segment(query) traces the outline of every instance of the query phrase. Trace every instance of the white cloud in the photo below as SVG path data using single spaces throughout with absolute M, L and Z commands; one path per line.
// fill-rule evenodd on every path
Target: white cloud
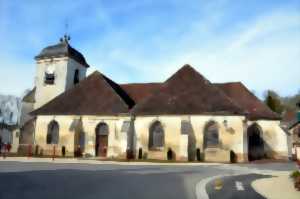
M 174 44 L 166 43 L 160 40 L 162 46 L 172 46 L 170 52 L 162 55 L 156 60 L 145 59 L 137 56 L 130 52 L 120 49 L 110 58 L 121 61 L 132 67 L 132 71 L 139 71 L 142 77 L 147 81 L 162 81 L 167 78 L 181 66 L 186 63 L 190 63 L 195 67 L 209 79 L 215 82 L 241 81 L 249 87 L 249 89 L 258 91 L 258 94 L 262 94 L 265 89 L 274 89 L 284 95 L 296 93 L 300 87 L 300 81 L 298 75 L 300 72 L 300 65 L 299 61 L 300 53 L 300 13 L 295 10 L 283 10 L 273 10 L 246 23 L 240 24 L 233 24 L 231 29 L 228 33 L 216 34 L 213 31 L 213 24 L 206 25 L 202 23 L 195 25 L 179 39 Z M 205 38 L 208 40 L 204 42 L 202 46 L 199 41 L 206 30 Z M 109 59 L 104 65 L 110 65 Z M 219 23 L 220 18 L 214 22 Z M 210 20 L 205 20 L 209 24 Z M 205 26 L 205 31 L 202 30 Z
M 20 6 L 16 9 L 17 20 L 8 13 L 6 7 L 0 7 L 0 41 L 5 48 L 0 50 L 1 72 L 7 73 L 10 78 L 0 80 L 1 85 L 10 85 L 0 87 L 0 92 L 18 94 L 32 85 L 35 70 L 33 56 L 48 44 L 53 44 L 64 31 L 64 22 L 69 19 L 70 26 L 69 30 L 74 37 L 71 43 L 84 54 L 88 62 L 92 66 L 89 73 L 97 69 L 118 82 L 141 82 L 164 81 L 184 64 L 188 63 L 193 65 L 200 72 L 213 82 L 241 81 L 247 85 L 250 90 L 255 90 L 259 93 L 268 88 L 280 91 L 283 95 L 295 93 L 300 87 L 300 80 L 297 76 L 300 72 L 299 58 L 300 54 L 300 11 L 290 7 L 272 10 L 265 10 L 243 20 L 233 19 L 227 16 L 233 15 L 231 8 L 232 2 L 228 0 L 210 1 L 195 1 L 191 2 L 171 1 L 166 6 L 170 12 L 177 12 L 170 17 L 166 11 L 157 13 L 155 3 L 151 0 L 142 1 L 131 1 L 126 4 L 112 4 L 104 5 L 100 2 L 94 5 L 89 1 L 85 3 L 80 2 L 52 4 L 29 4 L 24 7 Z M 26 48 L 30 49 L 30 53 L 18 50 Z M 10 27 L 16 27 L 14 23 L 20 23 L 17 29 Z M 127 19 L 126 23 L 121 20 Z M 5 65 L 5 69 L 1 66 Z

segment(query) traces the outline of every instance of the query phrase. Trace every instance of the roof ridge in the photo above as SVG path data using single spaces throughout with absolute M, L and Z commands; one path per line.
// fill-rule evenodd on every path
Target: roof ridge
M 217 83 L 212 83 L 216 85 L 220 85 L 224 84 L 222 85 L 227 84 L 244 84 L 240 81 L 234 81 L 230 82 L 226 82 L 220 83 L 221 82 Z
M 136 114 L 172 114 L 181 112 L 181 114 L 201 114 L 205 112 L 224 112 L 234 114 L 239 114 L 243 115 L 245 114 L 242 108 L 235 103 L 224 93 L 190 65 L 186 64 L 178 70 L 162 84 L 160 88 L 136 105 L 132 111 Z M 158 103 L 162 107 L 156 107 Z
M 118 96 L 121 101 L 126 102 L 124 103 L 128 106 L 126 107 L 130 109 L 136 104 L 134 102 L 128 94 L 123 90 L 121 86 L 106 76 L 104 74 L 100 73 L 105 80 L 105 83 L 108 84 L 108 85 Z M 119 92 L 121 92 L 127 96 L 125 97 L 129 99 L 126 99 L 122 98 Z M 118 87 L 119 91 L 110 84 L 111 82 L 114 86 Z
M 144 83 L 129 83 L 119 84 L 120 86 L 133 85 L 139 85 L 152 84 L 163 84 L 163 82 L 146 82 Z

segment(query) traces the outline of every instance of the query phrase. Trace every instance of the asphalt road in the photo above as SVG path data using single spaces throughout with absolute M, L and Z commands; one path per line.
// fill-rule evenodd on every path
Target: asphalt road
M 195 188 L 196 184 L 201 180 L 211 176 L 237 173 L 237 167 L 243 167 L 248 168 L 247 165 L 199 166 L 138 166 L 102 165 L 72 164 L 38 163 L 0 162 L 0 199 L 11 199 L 18 198 L 39 199 L 54 198 L 91 199 L 96 198 L 113 199 L 118 198 L 127 199 L 161 199 L 159 198 L 168 199 L 196 199 Z M 295 166 L 289 163 L 283 164 L 259 165 L 260 169 L 289 169 Z M 228 187 L 223 187 L 229 191 L 234 191 L 229 184 L 236 180 L 228 178 Z M 241 181 L 246 185 L 248 181 L 248 177 L 242 177 Z M 220 198 L 217 194 L 209 198 Z
M 242 175 L 231 177 L 225 177 L 220 179 L 223 183 L 223 187 L 219 190 L 215 189 L 215 180 L 212 181 L 206 185 L 206 189 L 210 198 L 217 199 L 266 199 L 258 193 L 252 188 L 251 183 L 253 181 L 257 179 L 264 178 L 268 178 L 273 176 L 265 175 L 253 174 L 249 174 L 247 175 Z

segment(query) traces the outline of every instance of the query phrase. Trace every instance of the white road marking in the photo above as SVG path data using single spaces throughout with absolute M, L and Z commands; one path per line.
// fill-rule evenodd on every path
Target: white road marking
M 220 178 L 228 177 L 229 176 L 231 177 L 236 176 L 249 174 L 249 172 L 232 171 L 234 172 L 231 174 L 227 174 L 214 176 L 208 177 L 204 179 L 203 179 L 196 184 L 196 198 L 199 199 L 209 199 L 208 193 L 206 191 L 206 184 L 213 180 Z
M 243 186 L 242 182 L 238 181 L 235 182 L 236 188 L 238 191 L 244 191 L 245 190 Z

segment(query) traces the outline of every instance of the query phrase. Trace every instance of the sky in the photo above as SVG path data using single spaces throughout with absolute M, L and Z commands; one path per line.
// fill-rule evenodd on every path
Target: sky
M 45 47 L 58 43 L 60 38 L 67 32 L 71 37 L 71 45 L 83 54 L 90 66 L 88 74 L 96 70 L 100 71 L 118 83 L 149 82 L 163 82 L 185 64 L 190 64 L 203 75 L 212 82 L 224 82 L 239 81 L 243 83 L 258 96 L 263 96 L 264 91 L 268 89 L 274 90 L 283 96 L 293 95 L 300 91 L 300 0 L 266 0 L 262 1 L 246 0 L 99 0 L 78 0 L 74 1 L 50 0 L 38 1 L 0 0 L 0 93 L 21 96 L 25 90 L 33 87 L 36 68 L 34 57 Z

